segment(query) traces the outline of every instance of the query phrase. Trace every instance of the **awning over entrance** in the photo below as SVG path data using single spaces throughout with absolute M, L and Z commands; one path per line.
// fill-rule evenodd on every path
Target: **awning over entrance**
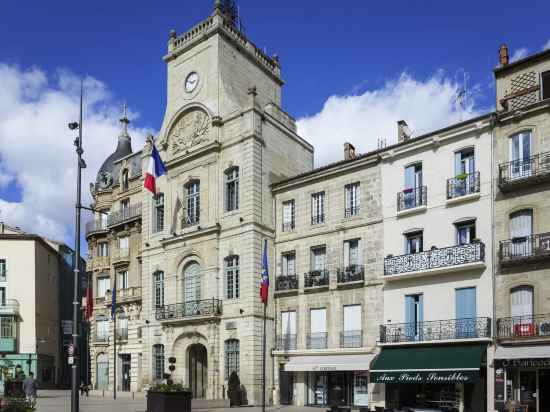
M 497 347 L 495 354 L 495 359 L 531 359 L 550 358 L 550 346 L 523 346 L 521 347 Z
M 445 346 L 405 347 L 393 348 L 383 348 L 380 354 L 371 365 L 370 374 L 370 381 L 376 383 L 462 383 L 470 383 L 478 381 L 481 363 L 486 350 L 486 345 L 447 345 Z
M 371 354 L 363 354 L 359 355 L 341 355 L 319 356 L 300 356 L 292 357 L 289 362 L 285 364 L 284 370 L 287 371 L 364 371 L 368 370 L 371 362 L 375 355 Z

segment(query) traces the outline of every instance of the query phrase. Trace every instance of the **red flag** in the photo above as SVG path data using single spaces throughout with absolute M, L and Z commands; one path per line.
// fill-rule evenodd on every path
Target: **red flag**
M 92 317 L 93 309 L 93 301 L 92 290 L 91 285 L 88 285 L 86 293 L 86 307 L 85 314 L 86 320 L 88 320 Z

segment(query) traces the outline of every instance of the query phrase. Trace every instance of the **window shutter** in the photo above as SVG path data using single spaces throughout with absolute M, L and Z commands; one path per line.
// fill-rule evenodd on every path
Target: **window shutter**
M 312 309 L 310 313 L 311 315 L 311 321 L 310 328 L 312 334 L 317 333 L 326 333 L 326 309 Z
M 362 306 L 360 305 L 348 305 L 344 307 L 344 331 L 356 331 L 362 329 L 362 314 L 361 310 Z
M 350 264 L 350 242 L 348 241 L 344 241 L 343 244 L 343 263 L 344 269 L 348 267 Z
M 511 317 L 531 317 L 533 314 L 533 290 L 530 286 L 525 286 L 514 289 L 511 294 Z

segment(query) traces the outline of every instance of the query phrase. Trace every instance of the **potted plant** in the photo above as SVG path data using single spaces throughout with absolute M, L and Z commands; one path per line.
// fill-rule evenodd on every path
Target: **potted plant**
M 149 389 L 147 393 L 147 412 L 191 412 L 191 403 L 192 395 L 191 391 L 180 384 L 167 383 L 165 384 L 158 384 Z
M 462 180 L 462 181 L 466 179 L 468 175 L 467 173 L 461 173 L 457 175 L 454 177 L 458 180 Z
M 232 371 L 229 378 L 228 385 L 228 397 L 230 401 L 230 407 L 236 406 L 240 406 L 242 402 L 242 398 L 240 380 L 238 375 L 236 371 Z

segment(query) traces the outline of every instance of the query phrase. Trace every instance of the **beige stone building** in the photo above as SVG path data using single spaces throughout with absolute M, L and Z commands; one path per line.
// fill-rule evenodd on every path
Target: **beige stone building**
M 496 340 L 498 345 L 495 356 L 496 387 L 495 407 L 502 407 L 506 401 L 514 400 L 529 406 L 529 411 L 550 411 L 550 311 L 550 60 L 550 49 L 512 63 L 508 62 L 508 51 L 506 46 L 502 46 L 500 52 L 500 66 L 495 69 L 496 87 L 496 122 L 494 144 L 495 195 L 494 210 L 496 248 L 495 257 L 498 263 L 495 269 L 496 297 L 495 316 L 497 320 Z

